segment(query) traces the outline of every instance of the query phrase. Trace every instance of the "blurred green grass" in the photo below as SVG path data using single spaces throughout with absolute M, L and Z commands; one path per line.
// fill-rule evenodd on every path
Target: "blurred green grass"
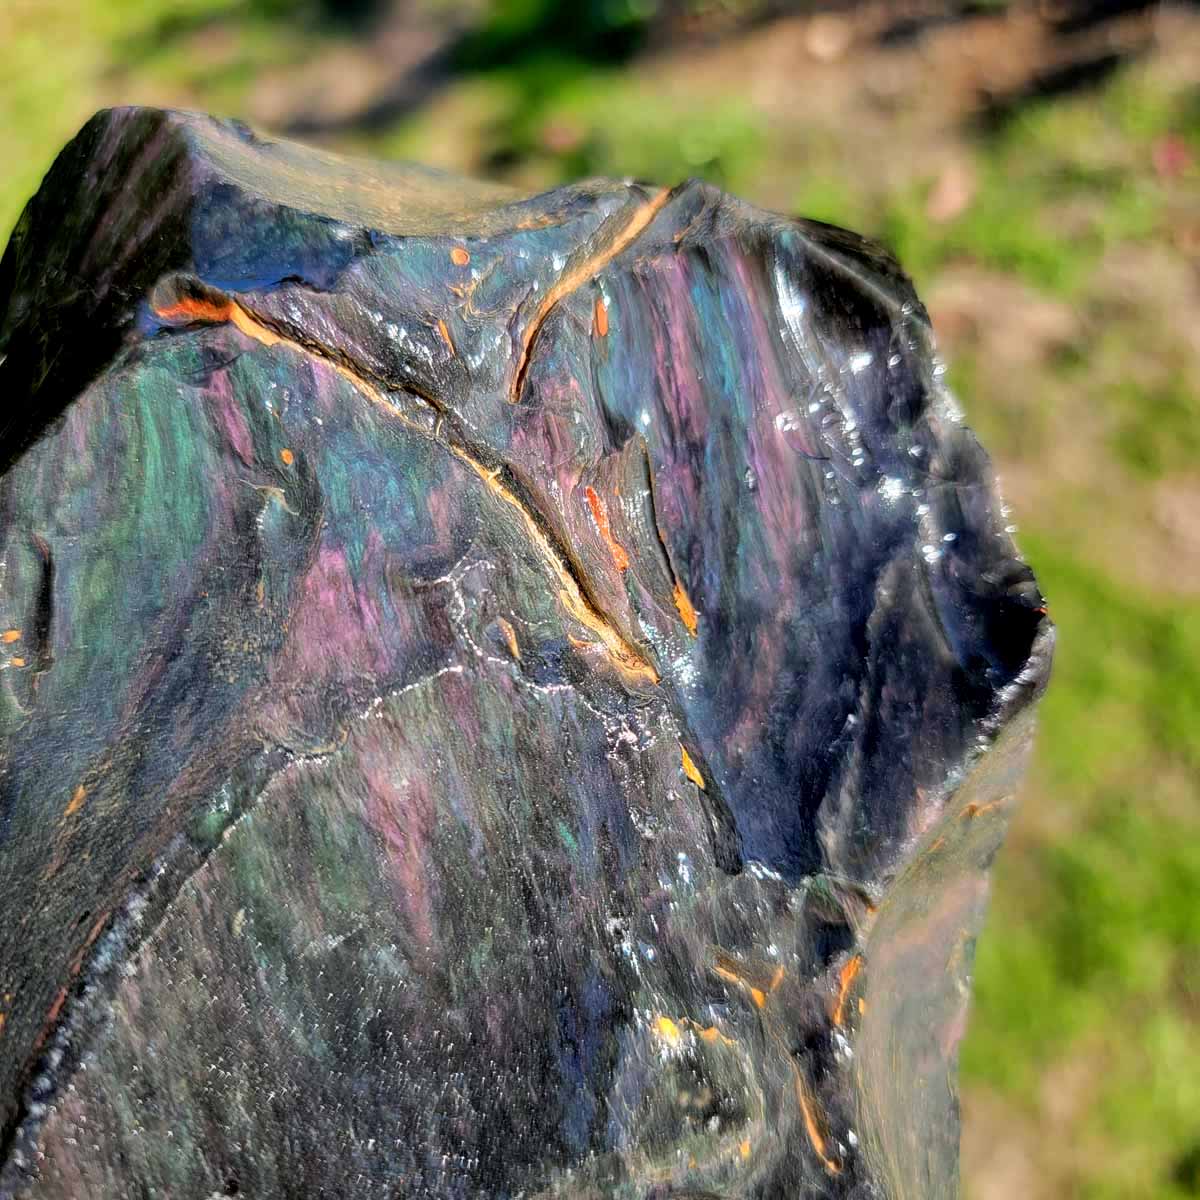
M 544 0 L 512 0 L 470 8 L 444 84 L 422 104 L 360 128 L 345 122 L 334 140 L 352 150 L 417 158 L 537 187 L 588 174 L 636 175 L 668 182 L 698 174 L 762 203 L 862 229 L 893 247 L 928 300 L 967 414 L 995 455 L 1020 527 L 1019 540 L 1037 570 L 1061 633 L 1054 678 L 1042 710 L 1042 735 L 1010 845 L 1000 859 L 992 912 L 977 955 L 975 1009 L 962 1057 L 969 1195 L 1179 1198 L 1200 1195 L 1200 517 L 1199 212 L 1200 84 L 1186 67 L 1188 46 L 1200 51 L 1200 15 L 1183 12 L 1149 51 L 1084 89 L 1016 104 L 991 123 L 951 110 L 932 122 L 906 110 L 928 104 L 919 75 L 876 128 L 858 99 L 858 58 L 767 68 L 772 30 L 745 33 L 747 54 L 720 47 L 641 58 L 655 4 L 584 5 L 574 22 Z M 88 5 L 18 0 L 0 11 L 7 70 L 0 78 L 0 233 L 6 233 L 58 147 L 96 106 L 121 100 L 168 103 L 254 117 L 256 86 L 352 46 L 362 31 L 266 0 L 103 0 Z M 808 104 L 804 75 L 811 70 L 830 86 L 847 77 L 844 108 Z M 930 215 L 948 163 L 965 180 L 948 212 Z M 989 1144 L 1021 1148 L 1031 1172 L 1010 1178 Z M 433 0 L 421 7 L 433 20 L 456 7 Z

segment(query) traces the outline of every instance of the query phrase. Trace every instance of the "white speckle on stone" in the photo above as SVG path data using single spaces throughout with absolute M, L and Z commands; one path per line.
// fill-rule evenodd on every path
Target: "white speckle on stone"
M 774 272 L 775 280 L 775 287 L 781 314 L 789 330 L 798 341 L 804 341 L 803 321 L 808 301 L 797 284 L 780 265 L 776 265 Z

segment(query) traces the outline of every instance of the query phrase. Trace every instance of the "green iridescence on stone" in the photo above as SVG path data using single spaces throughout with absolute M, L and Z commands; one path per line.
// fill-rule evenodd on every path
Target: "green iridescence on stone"
M 63 153 L 17 227 L 0 269 L 0 391 L 7 403 L 0 501 L 0 705 L 4 790 L 0 802 L 0 1196 L 726 1197 L 956 1195 L 958 1124 L 953 1080 L 973 943 L 1053 642 L 1041 595 L 1008 536 L 986 458 L 943 388 L 924 309 L 884 252 L 841 229 L 767 214 L 699 182 L 670 189 L 596 180 L 531 198 L 409 167 L 354 163 L 190 114 L 122 109 L 98 115 Z

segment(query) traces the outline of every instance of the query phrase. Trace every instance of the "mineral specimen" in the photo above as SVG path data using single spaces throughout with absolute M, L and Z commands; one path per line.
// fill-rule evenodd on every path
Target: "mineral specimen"
M 99 113 L 62 153 L 16 228 L 0 269 L 0 394 L 4 399 L 0 567 L 0 1196 L 51 1197 L 943 1197 L 957 1192 L 955 1065 L 988 866 L 1002 835 L 1053 639 L 1038 587 L 1012 547 L 986 459 L 943 386 L 924 310 L 898 267 L 875 246 L 834 227 L 767 214 L 696 181 L 668 190 L 598 179 L 532 197 L 411 167 L 352 162 L 198 115 L 131 109 Z

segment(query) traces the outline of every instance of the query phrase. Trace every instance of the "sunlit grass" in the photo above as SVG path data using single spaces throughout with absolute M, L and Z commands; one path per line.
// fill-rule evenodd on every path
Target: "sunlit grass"
M 255 77 L 264 69 L 315 51 L 329 34 L 271 18 L 270 0 L 90 0 L 86 4 L 59 0 L 8 0 L 0 5 L 0 42 L 5 58 L 0 80 L 0 235 L 1 244 L 60 148 L 96 109 L 119 103 L 166 103 L 237 114 Z M 196 42 L 208 28 L 220 30 L 224 44 L 221 54 L 200 53 Z
M 1121 1142 L 1121 1151 L 1087 1181 L 1083 1196 L 1180 1196 L 1168 1177 L 1195 1139 L 1197 1077 L 1193 1069 L 1200 1049 L 1200 815 L 1195 778 L 1200 761 L 1200 602 L 1166 602 L 1096 573 L 1048 535 L 1023 537 L 1061 631 L 1054 678 L 1042 708 L 1035 795 L 1042 804 L 1055 806 L 1058 835 L 1017 842 L 999 864 L 994 907 L 977 955 L 975 1015 L 962 1057 L 964 1080 L 978 1080 L 1036 1111 L 1047 1073 L 1079 1049 L 1098 1060 L 1076 1137 Z

